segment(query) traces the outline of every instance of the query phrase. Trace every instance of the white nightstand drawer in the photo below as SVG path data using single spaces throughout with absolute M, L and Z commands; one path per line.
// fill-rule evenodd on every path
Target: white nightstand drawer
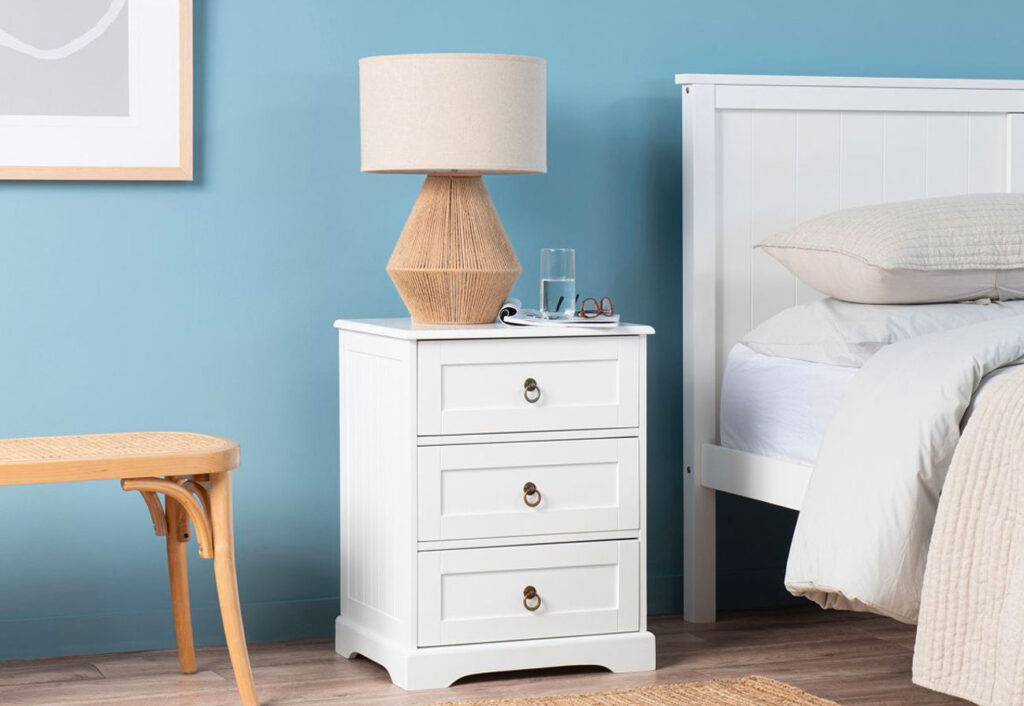
M 418 539 L 422 541 L 638 529 L 640 517 L 639 441 L 634 438 L 483 444 L 423 447 L 418 450 Z M 528 482 L 537 492 L 525 493 Z
M 639 629 L 639 541 L 625 540 L 429 552 L 419 553 L 418 606 L 418 645 L 432 646 L 635 631 Z M 527 587 L 534 587 L 536 598 L 523 595 Z
M 418 361 L 418 435 L 516 432 L 629 427 L 639 426 L 640 339 L 635 335 L 515 340 L 420 341 Z M 535 387 L 526 383 L 533 379 Z

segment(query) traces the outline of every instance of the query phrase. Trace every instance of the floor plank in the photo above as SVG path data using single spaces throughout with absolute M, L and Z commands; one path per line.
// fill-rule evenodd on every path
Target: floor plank
M 914 686 L 910 679 L 914 628 L 880 617 L 824 610 L 811 607 L 766 611 L 747 611 L 725 614 L 714 624 L 690 624 L 675 616 L 652 617 L 649 624 L 658 641 L 658 670 L 649 673 L 613 674 L 590 666 L 471 676 L 444 690 L 408 693 L 392 685 L 384 668 L 364 658 L 347 660 L 335 654 L 331 641 L 303 641 L 251 645 L 250 652 L 258 691 L 265 706 L 325 706 L 345 703 L 361 706 L 411 706 L 501 697 L 552 695 L 631 688 L 653 684 L 735 677 L 757 674 L 774 678 L 843 704 L 947 706 L 966 702 Z M 12 706 L 112 704 L 116 706 L 235 706 L 238 702 L 228 655 L 223 647 L 200 647 L 196 653 L 201 672 L 187 677 L 179 673 L 176 653 L 160 651 L 0 662 L 0 703 Z
M 74 681 L 86 679 L 102 679 L 103 675 L 94 664 L 83 661 L 74 661 L 65 663 L 49 664 L 29 664 L 25 666 L 11 666 L 0 671 L 0 687 L 58 682 Z
M 111 703 L 127 695 L 140 698 L 149 697 L 150 703 L 164 703 L 165 696 L 191 697 L 212 690 L 227 691 L 228 682 L 217 673 L 204 670 L 188 676 L 173 672 L 165 674 L 123 678 L 107 678 L 0 687 L 0 703 L 22 706 L 45 706 Z

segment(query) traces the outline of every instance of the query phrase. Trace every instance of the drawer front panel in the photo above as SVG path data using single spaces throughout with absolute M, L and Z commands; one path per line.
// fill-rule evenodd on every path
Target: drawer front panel
M 429 552 L 419 552 L 418 611 L 418 643 L 421 647 L 635 631 L 639 628 L 639 541 L 625 540 Z M 535 589 L 537 598 L 526 599 L 523 592 L 529 585 Z
M 607 439 L 421 447 L 418 452 L 419 541 L 425 541 L 637 529 L 639 525 L 639 443 L 637 438 Z M 526 495 L 523 486 L 532 482 L 537 492 Z
M 607 337 L 515 340 L 425 341 L 418 345 L 418 434 L 423 435 L 513 432 L 632 427 L 639 425 L 639 338 L 634 336 L 611 336 Z M 526 394 L 526 380 L 536 380 L 536 390 Z

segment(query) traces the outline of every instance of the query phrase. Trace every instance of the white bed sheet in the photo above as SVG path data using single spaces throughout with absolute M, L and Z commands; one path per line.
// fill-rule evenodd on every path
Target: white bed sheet
M 720 410 L 720 440 L 723 447 L 793 462 L 813 467 L 828 424 L 836 413 L 847 385 L 860 368 L 816 363 L 757 353 L 741 343 L 730 350 L 722 380 Z M 992 373 L 983 380 L 964 418 L 966 423 L 978 399 L 990 389 L 998 378 L 1018 367 L 1009 365 Z
M 730 352 L 722 379 L 720 413 L 720 445 L 733 449 L 812 466 L 822 442 L 827 425 L 835 414 L 847 385 L 859 369 L 854 367 L 829 365 L 760 354 L 742 344 L 737 344 Z

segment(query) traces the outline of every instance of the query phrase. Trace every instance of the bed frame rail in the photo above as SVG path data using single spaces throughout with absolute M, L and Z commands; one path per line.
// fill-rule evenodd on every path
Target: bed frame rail
M 804 465 L 730 449 L 712 444 L 705 444 L 703 451 L 703 482 L 706 488 L 735 494 L 799 511 L 813 468 Z

